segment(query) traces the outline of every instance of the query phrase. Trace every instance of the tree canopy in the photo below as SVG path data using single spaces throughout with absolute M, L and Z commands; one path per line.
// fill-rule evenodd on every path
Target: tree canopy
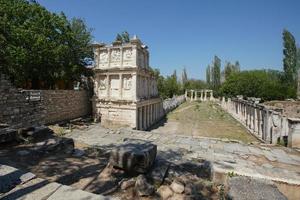
M 251 71 L 244 71 L 236 73 L 231 74 L 226 80 L 222 86 L 220 90 L 222 95 L 230 97 L 234 97 L 237 95 L 243 95 L 247 97 L 259 97 L 263 100 L 272 100 L 276 99 L 278 100 L 282 100 L 286 98 L 295 98 L 295 89 L 287 86 L 286 84 L 283 84 L 283 79 L 284 75 L 282 72 L 274 70 L 253 70 Z
M 83 20 L 79 19 L 68 20 L 64 13 L 56 14 L 50 12 L 34 1 L 18 0 L 0 0 L 0 43 L 1 47 L 0 54 L 0 66 L 1 72 L 9 76 L 17 86 L 23 86 L 30 81 L 30 87 L 35 89 L 42 88 L 53 88 L 57 81 L 62 81 L 66 84 L 72 84 L 73 81 L 80 80 L 82 75 L 89 72 L 85 67 L 84 59 L 87 57 L 92 57 L 92 50 L 90 46 L 92 37 L 91 30 L 87 28 Z

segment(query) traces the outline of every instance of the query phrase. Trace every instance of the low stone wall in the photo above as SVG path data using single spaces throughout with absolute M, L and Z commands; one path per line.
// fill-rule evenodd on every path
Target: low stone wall
M 174 96 L 173 98 L 165 99 L 163 102 L 163 109 L 166 115 L 168 113 L 186 101 L 186 99 L 185 95 L 180 95 L 182 96 Z
M 45 123 L 53 123 L 65 120 L 68 120 L 91 114 L 91 104 L 89 96 L 87 91 L 81 90 L 83 91 L 67 90 L 42 90 L 41 92 L 43 103 L 44 108 L 46 113 L 45 119 Z
M 232 115 L 236 119 L 241 123 L 254 135 L 262 141 L 266 143 L 272 144 L 276 144 L 279 140 L 283 140 L 284 138 L 288 137 L 288 146 L 293 147 L 300 148 L 300 119 L 289 118 L 283 114 L 281 109 L 278 110 L 270 109 L 262 104 L 257 103 L 240 99 L 229 99 L 226 101 L 224 97 L 221 102 L 222 108 Z

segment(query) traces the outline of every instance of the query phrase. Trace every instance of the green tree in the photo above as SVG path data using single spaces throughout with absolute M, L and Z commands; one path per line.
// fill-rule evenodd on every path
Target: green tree
M 184 85 L 188 80 L 186 69 L 185 67 L 182 72 L 182 84 Z
M 66 81 L 68 85 L 72 85 L 72 81 L 80 80 L 83 72 L 86 71 L 84 60 L 86 56 L 90 57 L 92 53 L 90 46 L 91 37 L 90 32 L 84 24 L 82 20 L 78 19 L 74 19 L 70 22 L 63 13 L 57 14 L 49 12 L 43 7 L 34 1 L 18 0 L 0 0 L 0 37 L 1 51 L 0 49 L 1 59 L 0 68 L 1 72 L 9 76 L 17 86 L 22 86 L 30 81 L 32 88 L 53 88 L 57 81 Z
M 122 42 L 123 42 L 123 39 L 121 35 L 119 34 L 117 34 L 115 41 Z
M 231 97 L 235 97 L 237 95 L 243 95 L 247 97 L 258 97 L 263 99 L 261 100 L 282 100 L 286 98 L 295 98 L 295 88 L 289 87 L 285 84 L 282 84 L 282 82 L 284 75 L 282 72 L 273 70 L 253 70 L 251 71 L 244 71 L 236 73 L 231 74 L 226 80 L 223 84 L 220 90 L 223 95 Z
M 210 85 L 211 83 L 211 68 L 209 64 L 206 69 L 206 81 L 207 85 Z
M 295 40 L 293 35 L 288 31 L 284 29 L 283 32 L 283 45 L 284 47 L 283 52 L 284 56 L 283 61 L 283 66 L 285 74 L 285 80 L 287 84 L 290 84 L 295 86 L 297 74 L 297 70 L 296 66 L 297 62 L 297 50 Z
M 128 32 L 126 31 L 125 31 L 121 34 L 123 43 L 129 43 L 130 41 L 130 37 Z
M 130 36 L 128 32 L 126 31 L 125 31 L 120 34 L 119 32 L 117 35 L 115 41 L 118 41 L 124 43 L 129 43 L 130 41 Z
M 219 59 L 216 55 L 214 58 L 213 65 L 211 72 L 212 76 L 211 74 L 212 80 L 211 78 L 211 83 L 213 90 L 218 91 L 219 88 L 221 84 L 220 80 L 221 78 L 221 62 L 220 57 Z
M 235 62 L 235 64 L 233 64 L 227 61 L 225 64 L 224 71 L 225 81 L 232 73 L 236 73 L 240 71 L 240 65 L 238 61 Z

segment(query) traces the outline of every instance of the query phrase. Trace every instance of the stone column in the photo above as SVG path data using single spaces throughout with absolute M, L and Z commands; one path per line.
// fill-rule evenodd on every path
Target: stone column
M 107 94 L 107 98 L 110 98 L 110 78 L 109 74 L 106 74 L 107 87 L 106 90 Z
M 288 119 L 288 125 L 289 129 L 288 136 L 288 147 L 299 148 L 300 148 L 300 119 L 295 118 L 292 118 Z
M 132 99 L 133 101 L 137 101 L 138 97 L 138 89 L 137 78 L 137 74 L 133 74 L 132 77 L 132 88 L 131 86 L 132 90 Z
M 140 107 L 139 110 L 139 130 L 143 130 L 143 116 L 142 107 Z
M 200 100 L 203 101 L 203 90 L 201 90 L 200 93 Z
M 211 99 L 211 102 L 214 98 L 213 95 L 213 91 L 211 91 L 210 101 Z
M 208 100 L 207 99 L 207 92 L 208 91 L 204 90 L 204 101 Z
M 143 106 L 143 130 L 146 130 L 147 128 L 147 117 L 146 106 Z
M 192 102 L 193 100 L 193 90 L 191 90 L 190 93 L 191 93 L 191 97 L 190 98 Z
M 198 91 L 195 91 L 195 95 L 194 99 L 197 100 Z
M 187 90 L 185 90 L 185 98 L 186 100 L 188 96 L 187 95 Z
M 119 98 L 122 99 L 122 84 L 123 80 L 122 79 L 122 74 L 119 74 Z

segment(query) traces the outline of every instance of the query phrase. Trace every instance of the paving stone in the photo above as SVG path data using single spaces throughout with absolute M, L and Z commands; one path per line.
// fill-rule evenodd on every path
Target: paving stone
M 277 160 L 270 151 L 268 151 L 264 150 L 263 153 L 264 151 L 264 155 L 268 160 L 272 161 L 272 162 Z
M 36 177 L 35 175 L 29 172 L 27 172 L 27 173 L 13 167 L 12 167 L 5 165 L 0 165 L 0 193 L 4 193 L 15 187 L 16 185 L 25 183 L 26 182 Z
M 24 184 L 18 186 L 4 195 L 2 199 L 5 200 L 11 200 L 15 199 L 26 200 L 44 200 L 46 199 L 54 193 L 61 185 L 62 184 L 54 183 L 49 183 L 45 180 L 40 178 L 36 178 Z
M 263 151 L 260 149 L 256 147 L 250 146 L 248 148 L 253 155 L 263 155 Z
M 261 179 L 254 179 L 246 177 L 234 177 L 229 180 L 229 191 L 228 195 L 230 199 L 235 200 L 261 200 L 265 199 L 280 200 L 287 200 L 287 199 L 277 188 L 272 182 L 260 180 Z
M 108 197 L 104 197 L 104 196 L 91 193 L 81 190 L 76 189 L 69 186 L 62 185 L 46 200 L 109 200 L 112 198 Z

